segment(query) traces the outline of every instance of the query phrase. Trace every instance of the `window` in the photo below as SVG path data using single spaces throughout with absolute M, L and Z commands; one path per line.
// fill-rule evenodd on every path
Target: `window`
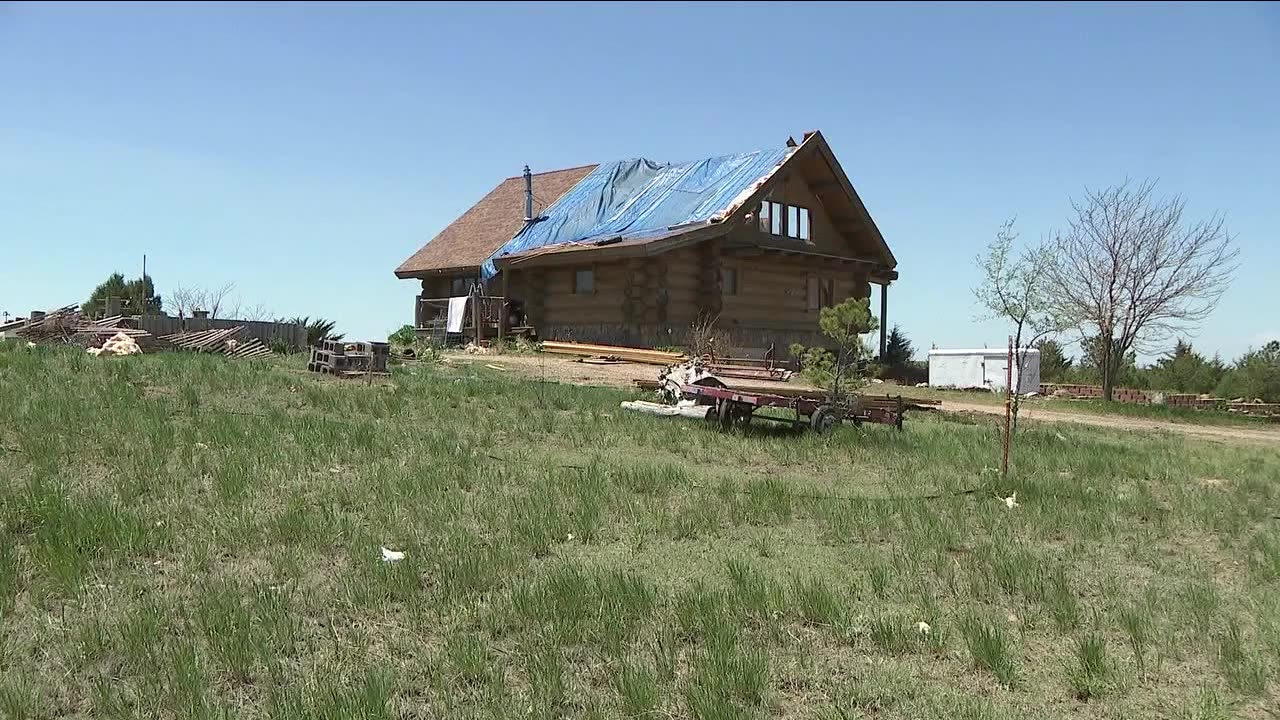
M 579 269 L 574 272 L 573 293 L 588 295 L 594 293 L 594 274 L 593 269 L 588 268 L 586 269 Z
M 721 267 L 721 291 L 723 296 L 731 296 L 737 294 L 738 286 L 738 281 L 736 268 L 728 267 Z
M 451 279 L 449 294 L 452 297 L 458 297 L 466 295 L 470 293 L 473 282 L 473 278 L 467 277 L 455 277 Z
M 811 214 L 808 208 L 768 201 L 763 201 L 759 213 L 759 227 L 761 232 L 766 232 L 776 236 L 783 236 L 807 242 L 811 240 Z
M 829 277 L 809 276 L 807 280 L 807 306 L 810 311 L 818 310 L 823 307 L 828 307 L 834 305 L 834 279 Z

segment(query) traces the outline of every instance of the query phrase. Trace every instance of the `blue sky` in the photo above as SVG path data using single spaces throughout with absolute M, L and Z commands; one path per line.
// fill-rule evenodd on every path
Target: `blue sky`
M 1010 214 L 1031 239 L 1065 223 L 1072 194 L 1128 178 L 1159 178 L 1162 191 L 1183 194 L 1193 217 L 1223 210 L 1241 251 L 1241 268 L 1215 315 L 1194 335 L 1197 346 L 1231 357 L 1280 333 L 1280 5 L 727 5 L 377 5 L 162 5 L 90 5 L 0 4 L 0 308 L 15 313 L 82 300 L 112 269 L 137 274 L 143 253 L 159 289 L 233 282 L 243 305 L 334 319 L 351 337 L 376 338 L 410 320 L 416 282 L 396 280 L 391 271 L 423 242 L 526 162 L 537 171 L 629 157 L 681 160 L 770 146 L 813 127 L 823 130 L 898 258 L 901 280 L 890 288 L 890 313 L 920 348 L 1001 345 L 1005 328 L 975 319 L 973 258 Z

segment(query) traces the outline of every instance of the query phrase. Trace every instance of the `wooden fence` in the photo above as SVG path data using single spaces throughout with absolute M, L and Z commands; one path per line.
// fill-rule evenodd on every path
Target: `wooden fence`
M 244 327 L 238 337 L 241 340 L 257 339 L 268 346 L 278 343 L 294 348 L 303 348 L 307 346 L 307 334 L 306 327 L 299 324 L 229 319 L 181 318 L 158 315 L 142 315 L 135 318 L 139 328 L 155 336 L 161 336 L 181 332 L 196 332 L 213 329 L 223 329 L 239 326 Z

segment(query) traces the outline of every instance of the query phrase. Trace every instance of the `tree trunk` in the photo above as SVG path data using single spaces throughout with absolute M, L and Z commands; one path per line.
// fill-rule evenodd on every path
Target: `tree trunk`
M 1101 358 L 1100 367 L 1102 386 L 1102 395 L 1104 402 L 1111 402 L 1113 395 L 1114 371 L 1113 355 L 1114 343 L 1109 332 L 1099 333 L 1098 341 L 1100 345 Z

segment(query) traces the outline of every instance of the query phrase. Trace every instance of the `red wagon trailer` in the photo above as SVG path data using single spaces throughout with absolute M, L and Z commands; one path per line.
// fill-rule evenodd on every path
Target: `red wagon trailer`
M 848 421 L 858 424 L 865 422 L 892 425 L 901 430 L 904 416 L 903 400 L 899 395 L 890 406 L 864 404 L 859 396 L 852 395 L 840 402 L 833 403 L 828 398 L 805 396 L 792 397 L 774 394 L 742 391 L 727 387 L 708 384 L 684 384 L 679 386 L 681 397 L 693 400 L 700 405 L 714 406 L 715 410 L 708 413 L 708 419 L 716 419 L 724 428 L 742 427 L 750 423 L 753 417 L 796 427 L 807 426 L 816 432 L 827 432 L 839 422 Z M 756 410 L 767 406 L 793 410 L 796 416 L 792 419 L 755 414 Z

